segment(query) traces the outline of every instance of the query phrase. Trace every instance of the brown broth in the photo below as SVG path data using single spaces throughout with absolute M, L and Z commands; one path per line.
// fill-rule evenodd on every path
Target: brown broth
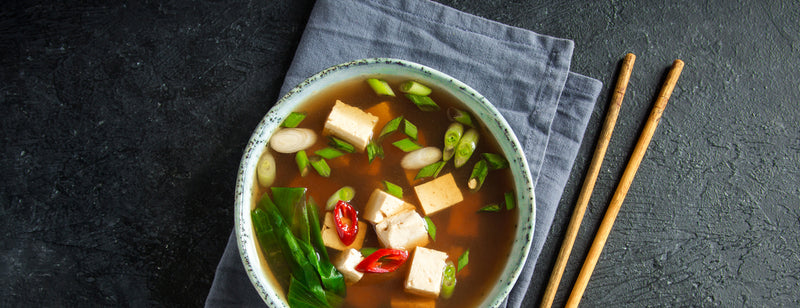
M 476 193 L 469 192 L 465 185 L 473 166 L 484 152 L 502 153 L 499 147 L 486 130 L 482 130 L 478 147 L 468 162 L 457 170 L 450 161 L 439 175 L 452 172 L 464 196 L 464 201 L 431 216 L 437 229 L 436 240 L 429 243 L 426 247 L 446 252 L 455 264 L 464 250 L 469 249 L 469 264 L 457 274 L 457 284 L 451 299 L 436 299 L 436 307 L 476 307 L 494 286 L 508 258 L 516 227 L 517 209 L 492 213 L 476 212 L 482 207 L 492 203 L 504 206 L 504 193 L 513 190 L 513 180 L 509 168 L 490 171 L 482 188 Z M 403 188 L 404 200 L 418 207 L 418 212 L 422 214 L 413 187 L 430 179 L 410 181 L 417 172 L 406 173 L 399 164 L 404 153 L 390 144 L 406 136 L 397 131 L 382 142 L 385 153 L 384 159 L 377 158 L 370 164 L 365 153 L 355 153 L 328 160 L 332 170 L 330 178 L 323 178 L 312 169 L 306 177 L 299 176 L 293 154 L 273 153 L 277 166 L 277 178 L 273 186 L 307 187 L 309 195 L 321 205 L 320 217 L 324 217 L 324 204 L 330 195 L 344 185 L 355 187 L 356 193 L 352 205 L 362 212 L 373 189 L 384 189 L 382 181 L 387 180 Z M 365 110 L 381 102 L 389 102 L 393 109 L 392 117 L 376 114 L 380 119 L 375 130 L 376 135 L 386 122 L 400 114 L 418 127 L 420 145 L 443 148 L 443 136 L 449 124 L 446 114 L 447 107 L 463 108 L 460 102 L 443 90 L 435 88 L 430 97 L 442 107 L 442 111 L 422 112 L 397 90 L 401 80 L 385 76 L 378 77 L 389 81 L 398 97 L 378 97 L 363 79 L 347 81 L 335 87 L 322 91 L 315 95 L 297 111 L 304 111 L 309 114 L 299 126 L 321 132 L 330 109 L 337 99 Z M 356 284 L 348 286 L 344 307 L 390 307 L 391 298 L 422 299 L 404 292 L 403 285 L 409 265 L 407 261 L 397 272 L 386 274 L 367 274 Z M 381 247 L 371 224 L 363 247 Z M 306 151 L 310 154 L 327 146 L 328 138 L 319 135 L 317 143 Z M 339 251 L 329 249 L 330 258 L 335 258 Z M 264 188 L 257 188 L 257 197 L 268 191 Z

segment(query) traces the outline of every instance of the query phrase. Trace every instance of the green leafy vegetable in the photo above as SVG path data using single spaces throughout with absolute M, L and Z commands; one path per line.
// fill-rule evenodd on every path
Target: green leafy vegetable
M 491 170 L 495 170 L 505 168 L 507 168 L 509 165 L 508 161 L 501 155 L 493 153 L 483 153 L 482 155 L 485 160 L 487 161 L 489 169 Z
M 516 205 L 515 204 L 515 200 L 513 191 L 512 191 L 504 193 L 504 196 L 506 208 L 508 210 L 514 209 Z
M 415 140 L 419 139 L 418 138 L 418 130 L 416 126 L 406 119 L 404 119 L 404 126 L 403 124 L 404 133 L 411 138 Z
M 393 91 L 386 81 L 374 78 L 370 78 L 366 81 L 377 95 L 390 96 L 395 96 L 394 92 Z
M 430 88 L 414 80 L 410 80 L 405 82 L 400 85 L 400 91 L 406 93 L 416 95 L 425 96 L 429 95 L 432 91 Z
M 436 227 L 432 220 L 429 216 L 425 216 L 424 219 L 426 223 L 428 233 L 432 240 L 436 241 Z
M 403 119 L 402 115 L 391 120 L 385 124 L 380 133 L 378 139 L 381 140 L 388 135 L 398 130 L 400 125 L 402 122 L 404 118 Z
M 468 180 L 467 185 L 471 192 L 475 192 L 479 190 L 484 182 L 489 170 L 488 169 L 486 160 L 482 159 L 475 164 Z
M 325 148 L 315 151 L 315 155 L 316 154 L 326 159 L 332 159 L 344 155 L 344 153 L 332 147 L 325 147 Z
M 355 151 L 355 147 L 351 144 L 341 139 L 334 136 L 329 136 L 330 141 L 329 145 L 330 145 L 339 150 L 349 153 L 354 153 Z
M 392 143 L 394 146 L 398 148 L 404 152 L 409 152 L 422 148 L 422 146 L 418 144 L 409 138 L 405 138 L 400 140 L 399 140 Z
M 467 249 L 458 259 L 458 264 L 457 271 L 460 271 L 468 264 L 469 260 L 469 249 Z
M 430 97 L 426 96 L 416 95 L 408 93 L 404 95 L 415 104 L 420 110 L 425 111 L 437 111 L 441 109 Z
M 436 177 L 443 168 L 446 162 L 444 161 L 440 161 L 435 163 L 434 163 L 424 167 L 420 169 L 415 177 L 415 180 L 430 177 Z
M 307 115 L 305 112 L 291 112 L 284 121 L 281 126 L 289 128 L 293 128 L 298 126 L 304 119 Z
M 478 211 L 481 212 L 499 212 L 500 210 L 500 206 L 497 204 L 490 204 L 479 209 Z
M 383 182 L 387 193 L 388 193 L 398 198 L 402 199 L 403 197 L 403 191 L 402 187 L 399 186 L 388 181 L 384 180 Z
M 312 167 L 316 170 L 319 175 L 325 177 L 329 177 L 331 172 L 331 170 L 325 159 L 319 156 L 312 156 L 309 160 Z

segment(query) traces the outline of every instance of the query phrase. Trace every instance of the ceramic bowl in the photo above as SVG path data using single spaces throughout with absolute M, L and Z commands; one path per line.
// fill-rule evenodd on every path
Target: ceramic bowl
M 516 200 L 519 207 L 516 232 L 508 260 L 495 286 L 484 299 L 481 307 L 498 306 L 509 293 L 524 266 L 532 240 L 535 217 L 534 193 L 531 175 L 519 142 L 507 122 L 493 105 L 479 93 L 460 81 L 434 69 L 415 63 L 398 59 L 373 58 L 354 61 L 330 67 L 305 80 L 281 98 L 259 123 L 249 141 L 242 158 L 237 178 L 235 193 L 235 232 L 240 255 L 245 269 L 255 289 L 270 307 L 288 307 L 284 293 L 272 276 L 257 247 L 250 212 L 255 206 L 257 199 L 254 188 L 256 164 L 270 137 L 289 113 L 321 90 L 353 78 L 363 78 L 368 75 L 383 74 L 418 80 L 445 90 L 463 102 L 472 114 L 476 116 L 495 137 L 508 158 L 515 184 Z

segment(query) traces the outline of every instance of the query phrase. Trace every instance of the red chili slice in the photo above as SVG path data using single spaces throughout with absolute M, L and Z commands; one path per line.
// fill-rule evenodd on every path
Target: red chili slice
M 408 259 L 408 252 L 404 250 L 394 249 L 385 249 L 379 249 L 368 256 L 358 264 L 355 268 L 358 271 L 368 273 L 386 273 L 395 271 L 398 268 Z
M 343 244 L 348 246 L 353 243 L 358 233 L 358 224 L 357 211 L 347 202 L 339 200 L 336 205 L 333 212 L 334 220 L 339 238 Z M 346 217 L 349 221 L 349 222 L 342 219 L 342 217 Z

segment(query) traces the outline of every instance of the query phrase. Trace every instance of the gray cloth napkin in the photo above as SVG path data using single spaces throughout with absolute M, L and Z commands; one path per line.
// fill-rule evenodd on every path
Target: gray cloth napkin
M 491 21 L 425 0 L 391 0 L 387 1 L 355 0 L 321 0 L 316 3 L 281 90 L 283 94 L 305 79 L 327 67 L 357 59 L 379 57 L 404 59 L 434 68 L 461 80 L 481 93 L 496 106 L 511 125 L 525 151 L 535 184 L 537 208 L 533 244 L 524 269 L 507 300 L 507 307 L 520 307 L 526 295 L 535 264 L 544 243 L 602 84 L 597 80 L 569 72 L 573 48 L 573 41 L 543 35 Z M 264 306 L 245 273 L 233 233 L 228 242 L 206 301 L 206 306 Z

